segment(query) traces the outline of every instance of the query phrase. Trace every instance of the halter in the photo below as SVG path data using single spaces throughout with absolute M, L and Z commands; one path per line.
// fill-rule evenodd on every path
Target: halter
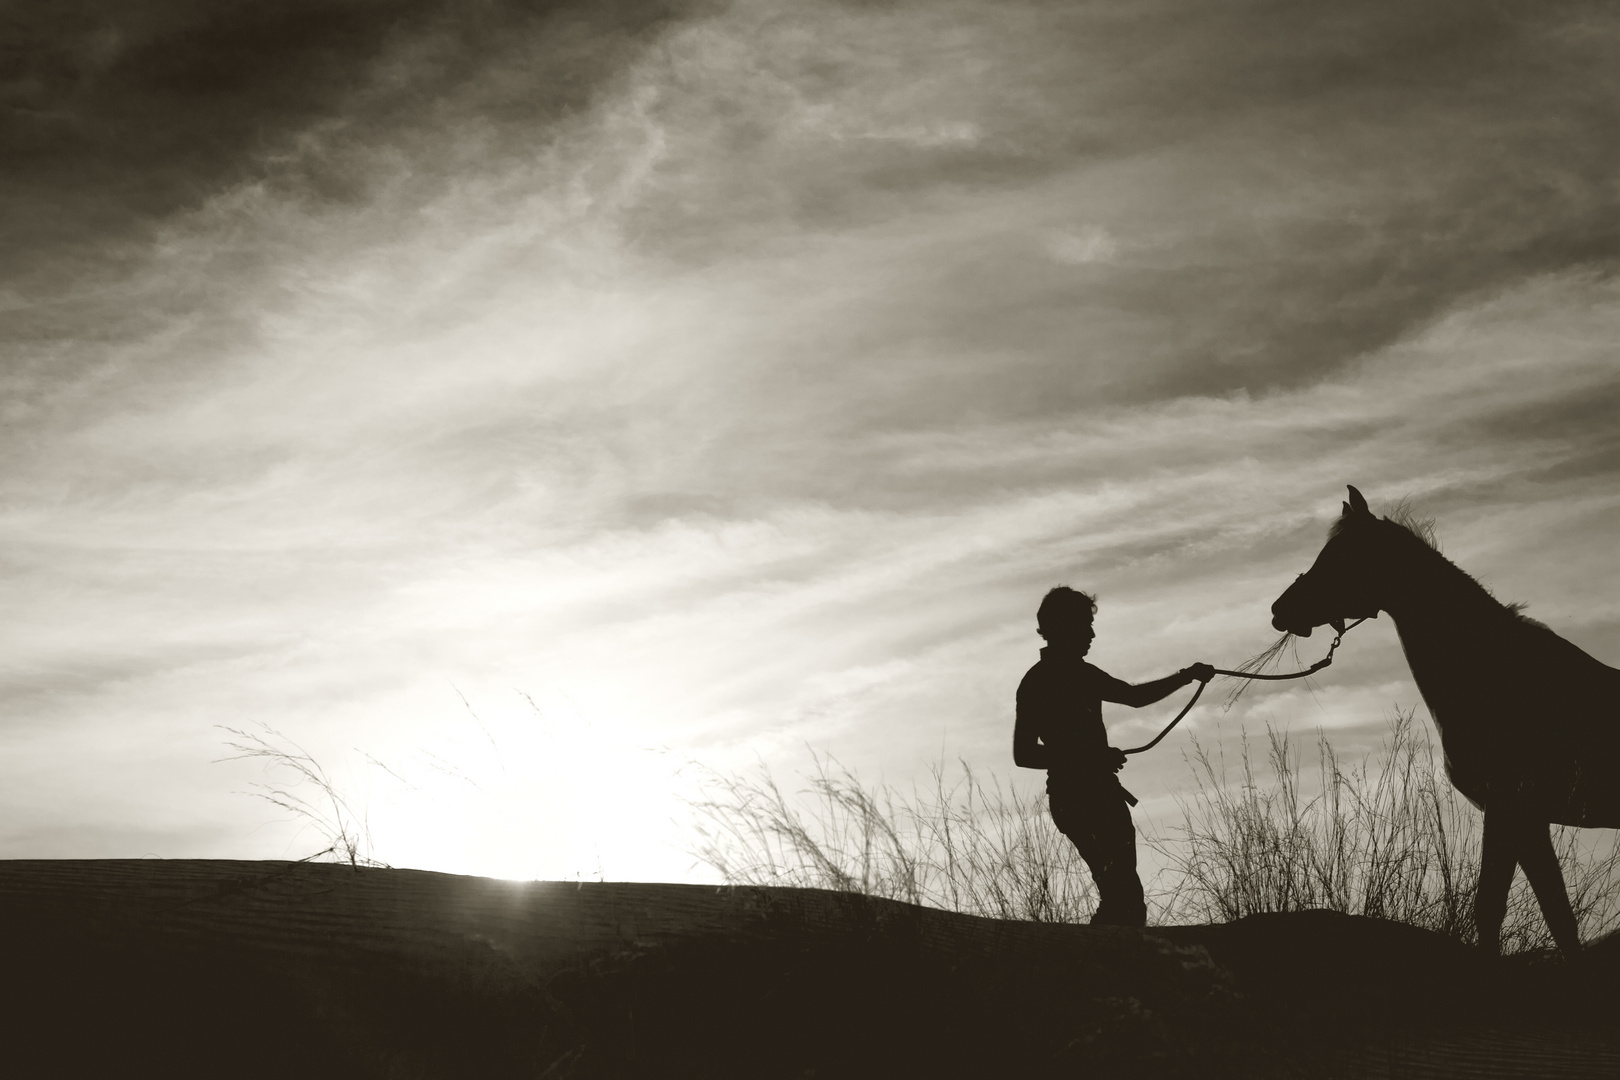
M 1251 680 L 1284 681 L 1307 677 L 1329 666 L 1332 662 L 1334 653 L 1342 641 L 1344 635 L 1367 619 L 1361 617 L 1338 631 L 1324 657 L 1308 668 L 1289 674 L 1264 674 L 1218 669 L 1214 669 L 1215 675 Z M 1151 749 L 1176 727 L 1197 702 L 1208 681 L 1200 683 L 1190 700 L 1167 726 L 1149 742 L 1141 746 L 1120 751 L 1127 755 L 1140 753 Z

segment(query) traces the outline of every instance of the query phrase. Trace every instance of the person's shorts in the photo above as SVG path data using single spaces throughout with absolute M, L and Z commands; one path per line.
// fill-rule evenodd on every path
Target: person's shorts
M 1049 809 L 1054 823 L 1062 833 L 1071 837 L 1092 836 L 1103 838 L 1126 832 L 1134 834 L 1129 807 L 1136 801 L 1110 776 L 1111 783 L 1082 785 L 1062 784 L 1048 787 Z
M 1138 799 L 1124 787 L 1113 773 L 1102 773 L 1097 775 L 1048 775 L 1046 787 L 1050 805 L 1056 806 L 1061 803 L 1080 812 L 1109 810 L 1116 802 L 1135 807 Z

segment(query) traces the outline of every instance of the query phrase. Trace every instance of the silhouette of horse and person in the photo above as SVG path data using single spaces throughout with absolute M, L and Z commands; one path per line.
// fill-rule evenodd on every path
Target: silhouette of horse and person
M 1439 553 L 1423 530 L 1397 517 L 1376 517 L 1354 486 L 1317 559 L 1272 605 L 1273 628 L 1302 638 L 1327 625 L 1342 636 L 1349 621 L 1390 615 L 1416 683 L 1439 731 L 1448 779 L 1485 816 L 1474 915 L 1479 946 L 1496 953 L 1515 867 L 1523 868 L 1559 950 L 1570 956 L 1580 948 L 1576 922 L 1550 834 L 1550 825 L 1620 828 L 1620 671 L 1602 663 L 1489 591 Z M 1146 706 L 1194 680 L 1207 682 L 1217 670 L 1199 663 L 1156 681 L 1132 686 L 1106 674 L 1083 659 L 1094 639 L 1095 602 L 1085 594 L 1061 585 L 1047 593 L 1037 614 L 1037 629 L 1048 643 L 1018 688 L 1014 741 L 1015 765 L 1046 770 L 1052 821 L 1076 845 L 1100 892 L 1094 924 L 1145 925 L 1145 912 L 1129 809 L 1136 801 L 1116 778 L 1126 754 L 1108 744 L 1100 702 Z

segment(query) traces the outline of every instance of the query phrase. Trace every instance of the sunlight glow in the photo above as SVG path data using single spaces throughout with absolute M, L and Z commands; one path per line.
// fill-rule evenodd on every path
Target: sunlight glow
M 422 743 L 404 752 L 401 766 L 390 765 L 401 781 L 371 811 L 372 838 L 380 856 L 395 865 L 524 880 L 645 879 L 692 860 L 670 847 L 671 774 L 666 755 L 638 739 L 635 726 L 603 722 L 564 699 L 533 706 L 522 694 L 510 692 L 469 694 L 469 705 L 456 722 L 441 725 Z

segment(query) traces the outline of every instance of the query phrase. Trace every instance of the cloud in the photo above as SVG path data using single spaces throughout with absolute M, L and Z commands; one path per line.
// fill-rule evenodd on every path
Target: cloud
M 1048 248 L 1053 258 L 1058 262 L 1079 265 L 1098 262 L 1108 262 L 1119 250 L 1119 244 L 1107 230 L 1097 226 L 1087 226 L 1077 231 L 1060 233 L 1048 239 Z

